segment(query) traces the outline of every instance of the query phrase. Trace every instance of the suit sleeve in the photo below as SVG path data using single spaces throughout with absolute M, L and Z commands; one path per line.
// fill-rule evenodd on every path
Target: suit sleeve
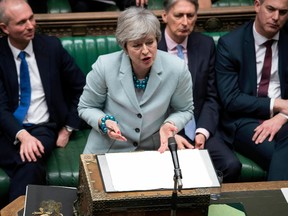
M 216 84 L 215 67 L 215 46 L 213 40 L 209 49 L 207 46 L 207 50 L 209 50 L 209 54 L 207 71 L 208 75 L 207 79 L 207 83 L 202 83 L 205 85 L 201 87 L 206 89 L 206 94 L 203 105 L 201 108 L 200 114 L 197 121 L 197 128 L 204 128 L 210 132 L 208 133 L 214 134 L 218 125 L 219 119 L 219 102 L 218 98 Z M 197 89 L 193 92 L 197 93 Z
M 235 43 L 235 41 L 223 40 L 225 39 L 221 38 L 220 39 L 217 46 L 217 52 L 215 68 L 216 70 L 217 86 L 220 98 L 226 113 L 227 112 L 238 117 L 267 118 L 270 116 L 270 99 L 257 97 L 251 90 L 251 86 L 256 88 L 257 83 L 251 83 L 251 73 L 255 73 L 252 71 L 247 71 L 247 66 L 242 62 L 249 62 L 254 65 L 253 58 L 248 61 L 246 56 L 248 51 L 247 47 L 241 47 L 241 43 Z
M 7 137 L 11 142 L 15 140 L 16 133 L 20 130 L 23 129 L 22 125 L 20 125 L 14 116 L 12 111 L 11 110 L 8 105 L 9 103 L 8 94 L 5 88 L 5 85 L 2 78 L 0 80 L 0 133 L 2 133 L 6 135 Z
M 192 80 L 188 67 L 185 62 L 184 66 L 179 74 L 177 86 L 172 96 L 170 105 L 172 109 L 172 111 L 168 117 L 165 121 L 169 121 L 174 122 L 177 127 L 179 131 L 183 129 L 186 124 L 192 119 L 194 118 L 193 113 L 193 97 L 191 93 L 192 85 Z

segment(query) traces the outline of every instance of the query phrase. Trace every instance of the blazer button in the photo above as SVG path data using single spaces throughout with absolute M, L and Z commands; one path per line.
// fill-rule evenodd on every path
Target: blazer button
M 142 116 L 139 112 L 137 115 L 138 118 L 142 118 Z
M 133 142 L 133 146 L 136 147 L 138 146 L 138 143 L 137 142 Z
M 141 131 L 139 130 L 141 129 L 137 128 L 136 127 L 135 132 L 139 133 Z

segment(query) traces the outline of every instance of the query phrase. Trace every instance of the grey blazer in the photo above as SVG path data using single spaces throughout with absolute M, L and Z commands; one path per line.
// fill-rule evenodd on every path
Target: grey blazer
M 92 65 L 92 71 L 87 75 L 86 84 L 78 106 L 79 115 L 83 119 L 92 127 L 84 152 L 98 154 L 112 152 L 143 150 L 155 150 L 159 148 L 160 144 L 159 130 L 163 122 L 168 121 L 173 121 L 180 131 L 193 116 L 193 100 L 191 92 L 192 86 L 191 76 L 187 66 L 183 60 L 168 53 L 158 50 L 155 61 L 151 69 L 148 83 L 144 93 L 140 100 L 138 100 L 136 94 L 132 78 L 132 69 L 129 57 L 122 51 L 100 56 L 96 62 Z M 109 137 L 101 132 L 98 123 L 98 119 L 104 116 L 106 113 L 114 116 L 118 122 L 122 135 L 127 138 L 127 142 L 122 142 L 110 139 Z

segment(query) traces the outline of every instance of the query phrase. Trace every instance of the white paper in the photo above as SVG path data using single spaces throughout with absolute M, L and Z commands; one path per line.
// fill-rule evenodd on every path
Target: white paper
M 281 190 L 285 198 L 287 203 L 288 203 L 288 188 L 281 188 Z
M 161 154 L 157 151 L 145 151 L 141 152 L 117 153 L 111 153 L 105 154 L 113 186 L 115 191 L 133 191 L 167 189 L 173 189 L 174 185 L 174 168 L 172 158 L 170 151 L 167 151 Z M 208 153 L 206 150 L 187 150 L 177 150 L 180 168 L 182 173 L 182 177 L 183 189 L 207 187 L 218 187 L 220 186 Z

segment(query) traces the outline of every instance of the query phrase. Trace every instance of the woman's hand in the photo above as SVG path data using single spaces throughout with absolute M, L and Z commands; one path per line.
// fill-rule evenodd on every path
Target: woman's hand
M 158 150 L 161 154 L 162 153 L 168 149 L 168 138 L 174 136 L 174 134 L 178 132 L 178 130 L 176 126 L 172 123 L 171 122 L 167 122 L 161 125 L 159 133 L 160 137 L 160 146 Z
M 118 126 L 117 122 L 110 120 L 106 120 L 106 126 L 108 130 L 107 135 L 112 139 L 114 139 L 120 141 L 127 141 L 126 137 L 122 136 L 121 133 L 121 132 Z

